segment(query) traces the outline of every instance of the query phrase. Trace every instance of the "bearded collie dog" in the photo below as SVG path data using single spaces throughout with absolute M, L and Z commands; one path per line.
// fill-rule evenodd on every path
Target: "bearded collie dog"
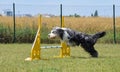
M 58 38 L 62 41 L 63 41 L 67 43 L 67 45 L 72 46 L 80 46 L 78 45 L 82 46 L 83 49 L 87 52 L 93 57 L 98 57 L 98 53 L 95 49 L 94 46 L 98 39 L 106 35 L 106 32 L 105 31 L 99 32 L 95 34 L 92 34 L 92 35 L 79 32 L 73 30 L 69 28 L 54 27 L 53 28 L 49 34 L 48 35 L 49 38 L 51 39 Z

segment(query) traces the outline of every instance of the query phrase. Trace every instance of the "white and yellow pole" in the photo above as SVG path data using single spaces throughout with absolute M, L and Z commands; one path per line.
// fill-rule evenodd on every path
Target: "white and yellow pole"
M 60 55 L 61 58 L 68 56 L 66 57 L 70 56 L 70 47 L 65 43 L 67 42 L 61 42 L 61 46 Z M 64 16 L 62 16 L 62 21 L 61 26 L 63 29 L 64 25 Z

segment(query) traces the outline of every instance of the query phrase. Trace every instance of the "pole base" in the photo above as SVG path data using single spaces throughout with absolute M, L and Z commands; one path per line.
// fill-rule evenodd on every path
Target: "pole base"
M 30 57 L 29 57 L 25 59 L 25 61 L 29 61 L 36 60 L 40 60 L 40 58 L 34 58 L 34 59 Z
M 32 58 L 29 57 L 24 60 L 26 61 L 32 61 Z

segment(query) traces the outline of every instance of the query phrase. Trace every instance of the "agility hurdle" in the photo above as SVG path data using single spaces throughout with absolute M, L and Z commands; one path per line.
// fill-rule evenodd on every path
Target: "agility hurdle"
M 42 25 L 41 27 L 42 23 L 42 16 L 40 15 L 38 19 L 38 28 L 34 42 L 32 46 L 31 53 L 30 52 L 30 57 L 29 57 L 24 60 L 28 61 L 37 60 L 41 60 L 42 59 L 41 56 L 41 48 L 62 48 L 60 50 L 60 54 L 61 55 L 57 56 L 56 57 L 62 58 L 70 56 L 70 47 L 68 46 L 67 45 L 65 42 L 61 42 L 61 46 L 43 46 L 41 47 L 41 29 Z M 62 27 L 64 27 L 64 17 L 62 17 Z

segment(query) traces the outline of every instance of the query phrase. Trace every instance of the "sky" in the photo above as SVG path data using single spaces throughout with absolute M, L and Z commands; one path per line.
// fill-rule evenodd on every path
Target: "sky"
M 42 4 L 46 5 L 57 4 L 62 4 L 60 3 L 67 5 L 112 5 L 113 4 L 120 5 L 120 0 L 0 0 L 0 4 L 9 4 L 15 2 L 13 3 L 22 4 Z
M 16 5 L 16 14 L 32 14 L 34 15 L 39 13 L 42 14 L 50 14 L 59 15 L 60 13 L 59 9 L 59 5 L 62 4 L 63 6 L 63 15 L 68 15 L 77 13 L 78 14 L 82 16 L 90 16 L 92 12 L 93 14 L 95 10 L 98 10 L 99 15 L 104 16 L 112 16 L 112 7 L 114 3 L 116 6 L 116 11 L 117 11 L 116 15 L 119 16 L 120 16 L 120 0 L 0 0 L 0 13 L 2 13 L 2 11 L 6 9 L 11 9 L 12 11 L 12 4 L 15 3 Z

